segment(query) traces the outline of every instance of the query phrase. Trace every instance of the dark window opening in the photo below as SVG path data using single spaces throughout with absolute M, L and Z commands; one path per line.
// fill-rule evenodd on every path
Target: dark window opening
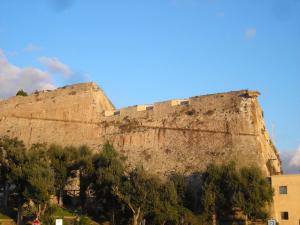
M 280 186 L 279 189 L 279 193 L 282 194 L 287 194 L 287 186 Z
M 289 218 L 288 212 L 281 212 L 281 219 L 284 220 L 288 220 Z

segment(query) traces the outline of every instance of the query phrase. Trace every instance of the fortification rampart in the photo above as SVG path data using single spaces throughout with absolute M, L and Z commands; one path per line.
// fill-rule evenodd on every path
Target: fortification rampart
M 0 135 L 18 136 L 28 145 L 38 142 L 56 143 L 64 145 L 77 145 L 86 144 L 96 150 L 107 141 L 111 142 L 116 148 L 128 157 L 128 161 L 130 165 L 143 164 L 145 168 L 154 173 L 167 174 L 173 171 L 188 173 L 204 168 L 210 162 L 222 162 L 234 160 L 240 165 L 258 164 L 266 174 L 272 169 L 280 173 L 280 160 L 265 128 L 262 111 L 257 100 L 259 93 L 245 90 L 168 101 L 155 103 L 151 105 L 139 105 L 116 110 L 102 90 L 92 83 L 64 87 L 50 92 L 39 92 L 26 97 L 14 97 L 0 102 Z

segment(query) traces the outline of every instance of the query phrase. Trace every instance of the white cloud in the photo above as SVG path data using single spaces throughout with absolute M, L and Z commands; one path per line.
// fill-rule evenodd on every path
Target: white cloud
M 36 52 L 41 50 L 42 49 L 38 46 L 31 43 L 27 45 L 23 50 L 26 52 Z
M 298 172 L 298 168 L 294 166 L 291 166 L 289 163 L 291 159 L 294 154 L 295 151 L 281 151 L 280 154 L 280 158 L 282 163 L 282 167 L 283 171 L 285 174 L 296 173 Z
M 18 90 L 21 89 L 25 90 L 27 92 L 32 92 L 36 90 L 54 89 L 55 87 L 52 81 L 50 74 L 46 72 L 36 68 L 29 67 L 25 68 L 21 68 L 8 62 L 3 50 L 0 48 L 0 98 L 6 98 L 15 95 Z
M 44 65 L 50 73 L 55 73 L 62 74 L 66 77 L 70 77 L 73 73 L 73 72 L 67 65 L 63 63 L 57 58 L 43 57 L 41 57 L 38 59 L 40 63 Z
M 256 32 L 257 34 L 256 28 L 247 28 L 244 33 L 244 37 L 249 40 L 250 39 L 254 39 L 256 36 Z
M 294 166 L 298 166 L 300 170 L 300 145 L 297 150 L 292 157 L 289 163 L 289 165 Z

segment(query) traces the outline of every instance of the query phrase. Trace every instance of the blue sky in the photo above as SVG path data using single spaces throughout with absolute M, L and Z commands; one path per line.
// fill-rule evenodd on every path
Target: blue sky
M 49 88 L 77 82 L 92 81 L 100 84 L 117 108 L 143 103 L 150 103 L 162 100 L 240 89 L 252 89 L 261 91 L 260 100 L 269 130 L 274 126 L 277 147 L 281 152 L 295 151 L 300 144 L 300 14 L 300 0 L 183 0 L 88 0 L 0 0 L 0 58 L 3 62 L 0 66 L 0 97 L 7 97 L 16 87 L 31 90 L 45 87 Z M 16 77 L 12 80 L 4 77 L 11 72 Z

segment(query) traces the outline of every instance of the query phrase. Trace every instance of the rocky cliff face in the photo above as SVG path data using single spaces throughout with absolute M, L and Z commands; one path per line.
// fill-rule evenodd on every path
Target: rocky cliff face
M 14 97 L 0 102 L 0 135 L 7 135 L 20 138 L 28 145 L 39 142 L 56 143 L 64 145 L 77 145 L 86 144 L 95 149 L 100 148 L 108 140 L 118 150 L 128 157 L 128 163 L 132 165 L 143 164 L 145 168 L 151 172 L 161 175 L 166 175 L 174 171 L 189 174 L 196 170 L 204 169 L 208 163 L 213 162 L 220 163 L 232 160 L 236 161 L 239 166 L 254 164 L 259 165 L 265 174 L 281 172 L 281 166 L 279 157 L 273 145 L 265 128 L 262 111 L 257 100 L 259 93 L 245 90 L 211 95 L 192 97 L 188 99 L 160 102 L 152 105 L 136 106 L 116 110 L 102 90 L 93 83 L 85 83 L 65 87 L 52 91 L 39 92 L 26 97 Z

